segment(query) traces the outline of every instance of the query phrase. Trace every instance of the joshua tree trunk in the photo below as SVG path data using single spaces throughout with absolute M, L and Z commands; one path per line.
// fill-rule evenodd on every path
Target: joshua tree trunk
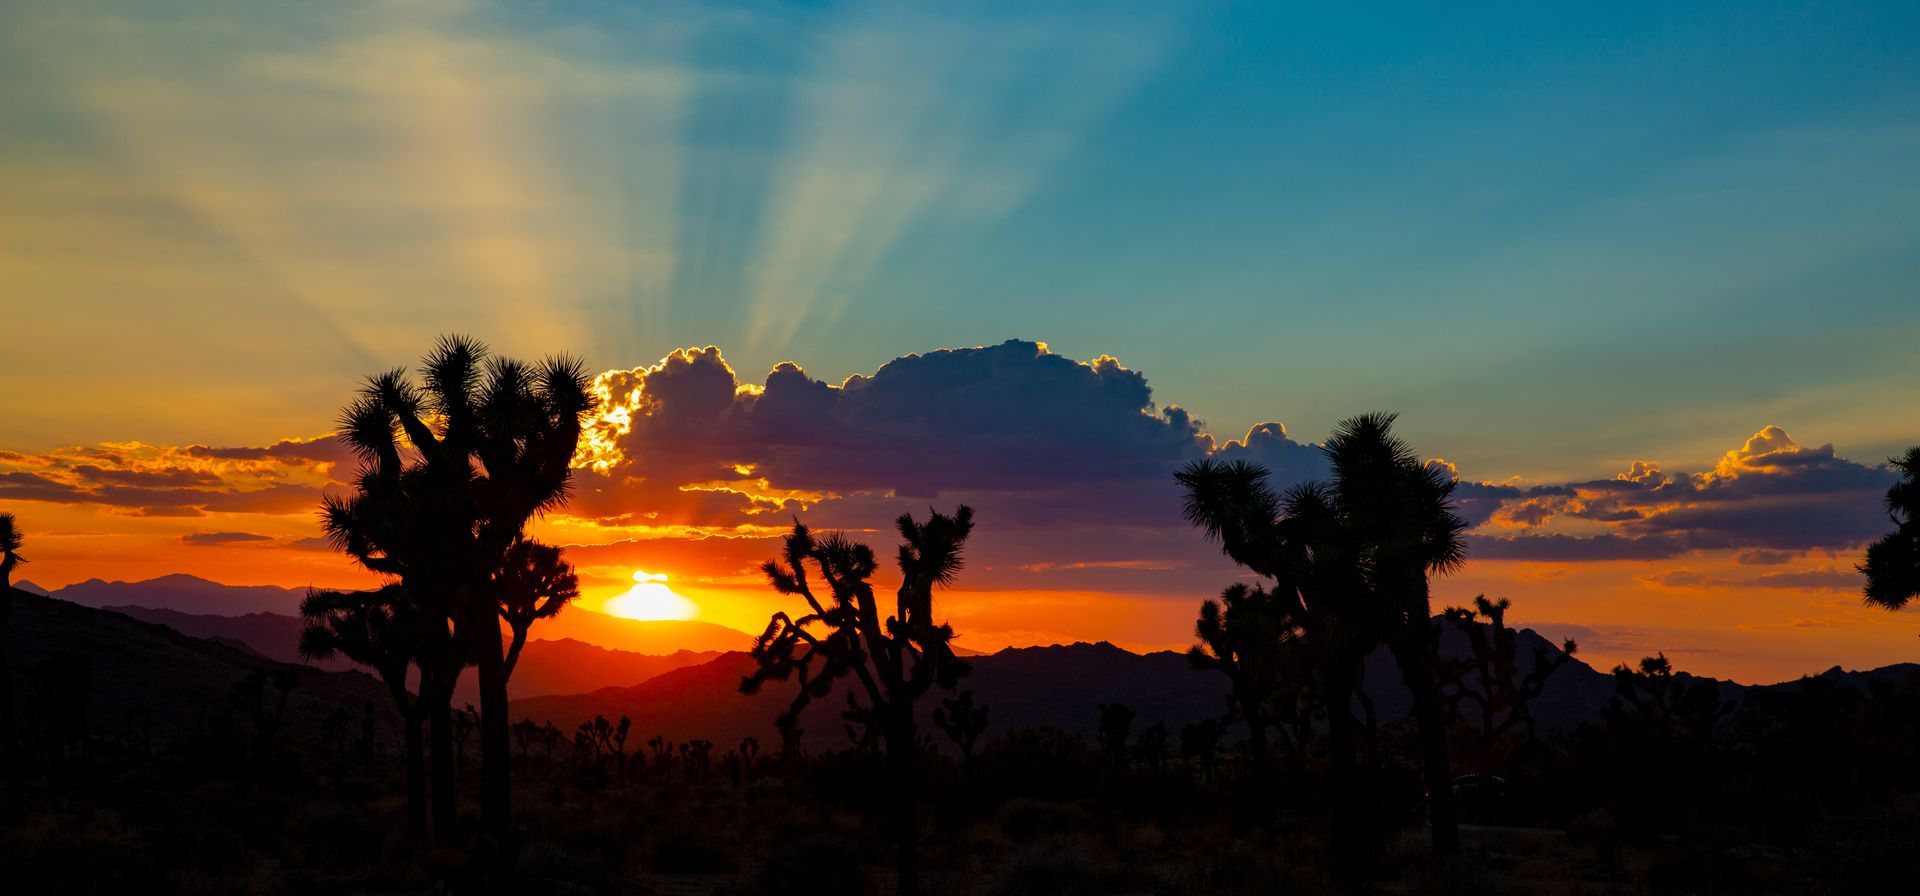
M 913 768 L 915 743 L 915 723 L 911 713 L 911 704 L 901 707 L 890 706 L 887 733 L 887 758 L 892 786 L 895 813 L 897 889 L 898 896 L 917 896 L 918 830 Z
M 404 729 L 404 757 L 407 799 L 408 834 L 418 840 L 424 841 L 428 828 L 426 792 L 426 762 L 424 752 L 423 721 L 421 713 L 416 710 L 403 715 L 402 722 Z
M 19 761 L 14 701 L 10 673 L 10 657 L 6 648 L 9 631 L 8 624 L 12 601 L 11 586 L 0 582 L 0 589 L 5 589 L 5 593 L 0 593 L 0 762 L 4 762 L 4 772 L 6 779 L 8 812 L 19 813 L 23 808 L 22 772 Z
M 1249 729 L 1248 743 L 1249 747 L 1254 807 L 1262 830 L 1268 828 L 1274 818 L 1270 801 L 1272 793 L 1269 764 L 1269 746 L 1266 734 L 1266 721 L 1264 713 L 1259 709 L 1260 695 L 1254 695 L 1241 701 L 1243 717 Z
M 1435 673 L 1434 643 L 1425 621 L 1421 619 L 1401 632 L 1391 647 L 1412 696 L 1413 711 L 1421 744 L 1423 770 L 1428 796 L 1429 816 L 1433 848 L 1436 855 L 1452 855 L 1459 851 L 1458 817 L 1453 797 L 1444 718 Z
M 506 672 L 501 649 L 500 621 L 490 602 L 481 601 L 486 605 L 470 609 L 471 643 L 475 645 L 480 690 L 481 804 L 480 831 L 492 840 L 496 849 L 509 850 L 507 838 L 511 825 L 510 738 L 509 709 Z M 469 599 L 462 604 L 475 603 Z
M 404 676 L 387 681 L 400 715 L 403 731 L 403 761 L 407 802 L 407 820 L 408 834 L 417 841 L 424 842 L 427 831 L 426 770 L 423 733 L 424 705 L 418 697 L 412 698 L 406 693 Z
M 1337 659 L 1321 672 L 1327 700 L 1328 737 L 1332 799 L 1331 830 L 1332 875 L 1336 893 L 1358 892 L 1360 880 L 1359 841 L 1355 764 L 1355 736 L 1351 705 L 1353 688 L 1351 661 Z
M 451 683 L 444 681 L 442 672 L 435 675 L 430 687 L 423 684 L 421 699 L 427 703 L 426 714 L 429 732 L 429 755 L 431 786 L 431 811 L 435 839 L 442 844 L 454 843 L 457 835 L 457 811 L 455 799 L 454 756 L 450 699 Z

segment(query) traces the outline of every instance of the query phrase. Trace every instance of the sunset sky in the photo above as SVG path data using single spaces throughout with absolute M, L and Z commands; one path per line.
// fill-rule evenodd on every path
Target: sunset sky
M 969 648 L 1105 639 L 1134 648 L 1184 647 L 1197 603 L 1237 575 L 1180 517 L 1171 470 L 1207 453 L 1255 459 L 1288 483 L 1324 472 L 1315 444 L 1344 415 L 1394 409 L 1414 446 L 1460 475 L 1474 559 L 1435 587 L 1440 604 L 1506 595 L 1515 622 L 1576 639 L 1598 667 L 1663 650 L 1684 669 L 1753 681 L 1920 659 L 1920 617 L 1862 608 L 1853 563 L 1885 528 L 1886 457 L 1920 438 L 1920 6 L 1886 4 L 1522 4 L 1443 11 L 1413 4 L 1305 12 L 1274 4 L 91 3 L 20 0 L 0 7 L 0 499 L 29 537 L 20 577 L 44 586 L 185 572 L 233 584 L 357 585 L 371 580 L 316 541 L 315 505 L 354 471 L 328 432 L 362 376 L 417 360 L 440 333 L 466 332 L 515 357 L 569 351 L 589 359 L 607 405 L 579 459 L 577 499 L 536 527 L 581 566 L 587 607 L 663 584 L 711 622 L 756 630 L 778 602 L 755 569 L 794 516 L 890 546 L 892 517 L 970 502 L 980 515 L 967 572 L 942 604 Z

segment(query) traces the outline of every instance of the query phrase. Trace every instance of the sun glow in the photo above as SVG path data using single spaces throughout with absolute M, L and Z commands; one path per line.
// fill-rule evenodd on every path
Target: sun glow
M 612 615 L 638 620 L 687 620 L 698 616 L 698 607 L 694 602 L 670 589 L 666 583 L 668 578 L 665 574 L 636 570 L 632 575 L 635 584 L 625 592 L 608 600 L 604 606 L 604 611 Z

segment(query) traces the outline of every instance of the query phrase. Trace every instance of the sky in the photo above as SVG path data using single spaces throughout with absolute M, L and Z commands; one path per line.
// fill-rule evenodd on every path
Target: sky
M 943 604 L 972 647 L 1101 638 L 1137 648 L 1184 646 L 1196 604 L 1238 574 L 1179 519 L 1169 471 L 1195 456 L 1248 455 L 1288 482 L 1319 475 L 1315 445 L 1342 416 L 1391 409 L 1417 450 L 1455 469 L 1475 528 L 1473 561 L 1435 588 L 1441 603 L 1506 595 L 1516 622 L 1575 639 L 1596 666 L 1663 650 L 1684 668 L 1754 681 L 1916 659 L 1920 619 L 1860 607 L 1854 562 L 1884 527 L 1885 457 L 1919 440 L 1920 9 L 1911 4 L 1518 4 L 1437 11 L 1410 4 L 1300 11 L 1269 4 L 92 3 L 19 0 L 0 6 L 0 439 L 0 502 L 29 535 L 25 577 L 43 585 L 188 572 L 232 583 L 360 585 L 367 577 L 315 543 L 314 505 L 353 472 L 327 433 L 361 377 L 416 360 L 440 333 L 464 331 L 515 357 L 578 353 L 599 371 L 610 410 L 581 459 L 579 498 L 537 526 L 580 564 L 589 607 L 659 574 L 707 619 L 751 631 L 779 603 L 752 571 L 793 517 L 854 531 L 885 549 L 894 516 L 968 501 L 981 515 L 967 576 Z

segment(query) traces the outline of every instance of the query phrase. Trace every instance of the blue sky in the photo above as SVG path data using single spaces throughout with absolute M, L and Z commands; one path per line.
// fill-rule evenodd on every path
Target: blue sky
M 1627 458 L 1708 456 L 1770 422 L 1871 458 L 1911 439 L 1920 258 L 1920 12 L 1911 4 L 1521 4 L 1439 12 L 1417 4 L 1303 12 L 1271 4 L 327 4 L 11 5 L 0 60 L 0 192 L 0 284 L 15 311 L 8 372 L 72 371 L 0 400 L 26 448 L 108 439 L 259 439 L 312 431 L 365 370 L 405 361 L 439 331 L 465 329 L 521 354 L 568 348 L 607 368 L 649 364 L 675 347 L 717 344 L 749 375 L 788 358 L 829 379 L 869 371 L 905 352 L 1029 338 L 1076 359 L 1113 353 L 1225 438 L 1272 418 L 1310 436 L 1362 408 L 1400 409 L 1416 442 L 1484 476 L 1569 476 L 1611 469 Z
M 0 378 L 0 497 L 31 531 L 42 584 L 187 571 L 235 583 L 354 583 L 352 566 L 310 546 L 318 496 L 352 476 L 326 431 L 363 375 L 416 360 L 441 332 L 467 332 L 516 357 L 571 350 L 602 371 L 616 415 L 595 424 L 618 457 L 582 475 L 580 499 L 539 534 L 569 548 L 595 601 L 664 570 L 715 619 L 754 628 L 772 600 L 753 570 L 790 514 L 857 530 L 931 494 L 981 508 L 977 591 L 948 606 L 980 645 L 1104 637 L 1141 647 L 1182 646 L 1195 601 L 1234 573 L 1179 520 L 1168 469 L 1203 452 L 1245 453 L 1291 476 L 1338 418 L 1393 409 L 1416 448 L 1454 463 L 1476 505 L 1475 562 L 1437 586 L 1436 601 L 1514 595 L 1517 622 L 1580 638 L 1601 665 L 1663 650 L 1695 669 L 1761 680 L 1911 657 L 1911 621 L 1860 606 L 1852 562 L 1881 525 L 1882 458 L 1919 439 L 1920 5 L 1534 4 L 1463 9 L 1179 3 L 712 4 L 23 0 L 0 6 Z M 781 361 L 787 392 L 753 391 Z

